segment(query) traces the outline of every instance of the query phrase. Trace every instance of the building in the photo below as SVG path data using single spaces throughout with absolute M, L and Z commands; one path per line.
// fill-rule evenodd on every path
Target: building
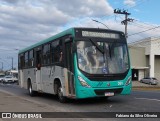
M 131 61 L 132 72 L 132 76 L 133 80 L 140 80 L 141 78 L 148 77 L 154 77 L 160 80 L 160 38 L 148 38 L 146 39 L 145 39 L 131 43 L 129 43 L 129 49 Z

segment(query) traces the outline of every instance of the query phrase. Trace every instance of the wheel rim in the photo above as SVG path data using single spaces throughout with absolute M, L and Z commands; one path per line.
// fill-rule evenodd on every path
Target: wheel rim
M 32 92 L 32 88 L 30 84 L 29 91 L 30 95 Z

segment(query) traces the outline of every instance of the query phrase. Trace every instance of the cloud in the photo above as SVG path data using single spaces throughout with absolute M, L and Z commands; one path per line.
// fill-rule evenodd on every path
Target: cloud
M 14 4 L 19 2 L 19 0 L 1 0 L 1 2 L 7 3 Z
M 124 0 L 124 5 L 133 6 L 137 5 L 136 4 L 136 1 L 134 0 Z
M 124 25 L 121 25 L 121 19 L 116 21 L 113 17 L 113 7 L 109 4 L 107 0 L 68 0 L 0 0 L 0 44 L 0 58 L 2 58 L 0 61 L 5 61 L 4 68 L 8 70 L 11 66 L 10 61 L 7 57 L 14 57 L 14 63 L 17 67 L 17 55 L 18 51 L 14 49 L 22 49 L 33 44 L 49 37 L 55 34 L 71 27 L 86 27 L 105 28 L 103 24 L 93 22 L 92 19 L 98 20 L 105 24 L 111 29 L 122 31 L 124 31 Z M 140 35 L 130 36 L 127 41 L 134 41 L 138 39 L 143 38 L 154 35 L 159 34 L 158 31 L 149 31 Z M 144 28 L 128 24 L 128 34 L 136 33 L 137 31 L 141 31 L 145 29 Z M 135 5 L 135 0 L 125 0 L 123 4 L 131 5 Z M 111 15 L 111 17 L 107 18 L 108 15 Z M 143 23 L 138 23 L 141 24 Z
M 78 17 L 82 16 L 80 17 L 89 16 L 95 16 L 95 17 L 107 15 L 111 15 L 113 13 L 113 9 L 106 0 L 99 0 L 97 3 L 97 0 L 84 0 L 86 1 L 82 0 L 81 1 L 79 0 L 66 0 L 66 2 L 63 1 L 65 0 L 58 0 L 56 6 L 59 10 L 63 11 L 67 14 L 69 14 L 75 17 L 80 16 Z
M 47 38 L 67 28 L 64 27 L 69 23 L 80 20 L 83 18 L 88 17 L 99 17 L 103 16 L 110 15 L 113 13 L 113 9 L 110 5 L 106 0 L 99 0 L 97 3 L 97 0 L 87 0 L 83 1 L 77 0 L 0 0 L 0 11 L 1 15 L 0 20 L 0 58 L 6 58 L 6 56 L 15 56 L 14 59 L 17 63 L 17 51 L 14 50 L 17 49 L 21 49 L 25 47 L 29 46 L 39 41 Z M 70 27 L 72 26 L 67 26 Z

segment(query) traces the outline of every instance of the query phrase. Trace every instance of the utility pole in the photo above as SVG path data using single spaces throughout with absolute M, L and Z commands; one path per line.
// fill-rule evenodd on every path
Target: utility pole
M 121 14 L 125 15 L 125 20 L 121 21 L 122 22 L 120 23 L 125 25 L 125 33 L 126 39 L 128 37 L 127 30 L 127 29 L 128 22 L 133 22 L 134 19 L 128 18 L 129 15 L 131 15 L 131 13 L 128 13 L 126 10 L 114 9 L 114 13 L 117 14 Z
M 13 57 L 11 57 L 12 61 L 12 71 L 13 69 Z

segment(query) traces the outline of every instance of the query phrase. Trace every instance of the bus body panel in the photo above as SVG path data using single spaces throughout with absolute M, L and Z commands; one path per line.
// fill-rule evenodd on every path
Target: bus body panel
M 32 89 L 36 91 L 37 91 L 36 75 L 35 74 L 36 68 L 28 68 L 30 69 L 26 69 L 20 70 L 20 76 L 21 74 L 20 81 L 21 79 L 20 83 L 21 81 L 21 87 L 26 88 L 24 89 L 28 89 L 28 83 L 27 82 L 30 78 L 32 85 Z
M 23 86 L 24 80 L 24 74 L 22 69 L 19 69 L 18 71 L 19 75 L 18 82 L 21 88 L 25 87 Z
M 66 85 L 64 83 L 64 69 L 62 67 L 58 66 L 49 66 L 45 67 L 41 67 L 41 74 L 43 89 L 42 91 L 48 93 L 54 94 L 54 83 L 55 79 L 59 79 L 62 85 Z M 62 86 L 63 88 L 64 91 L 64 86 Z
M 32 89 L 35 91 L 42 92 L 46 93 L 55 94 L 54 89 L 54 83 L 55 79 L 59 79 L 61 83 L 64 94 L 64 96 L 68 96 L 73 97 L 74 95 L 69 94 L 68 73 L 72 73 L 70 72 L 65 68 L 58 66 L 48 66 L 46 67 L 41 67 L 41 71 L 40 76 L 41 82 L 40 80 L 41 89 L 37 89 L 39 88 L 37 86 L 39 82 L 36 81 L 36 73 L 37 69 L 36 68 L 32 68 L 28 69 L 19 70 L 20 74 L 21 74 L 20 79 L 21 80 L 20 83 L 21 87 L 27 89 L 28 87 L 27 83 L 28 79 L 30 79 L 32 84 Z M 24 76 L 22 76 L 23 73 Z

